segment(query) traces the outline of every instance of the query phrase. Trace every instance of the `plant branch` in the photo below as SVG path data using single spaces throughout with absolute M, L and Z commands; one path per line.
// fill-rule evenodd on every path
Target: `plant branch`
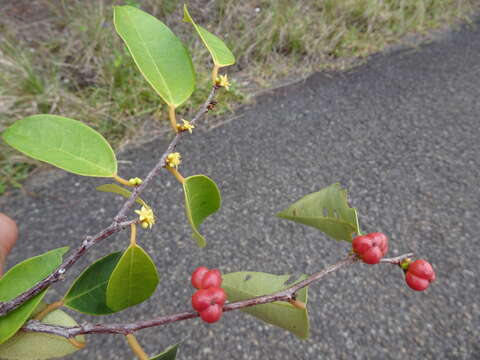
M 113 222 L 107 227 L 94 236 L 86 236 L 83 241 L 81 246 L 68 256 L 62 264 L 51 274 L 46 278 L 36 284 L 31 288 L 8 302 L 0 302 L 0 317 L 5 315 L 17 308 L 25 302 L 51 285 L 59 281 L 63 280 L 65 272 L 69 269 L 92 247 L 104 239 L 130 226 L 131 223 L 137 222 L 137 220 L 130 221 L 126 221 L 126 213 L 133 205 L 136 199 L 151 182 L 154 177 L 158 174 L 161 168 L 165 166 L 165 159 L 175 148 L 180 139 L 183 135 L 183 132 L 179 132 L 174 137 L 156 165 L 152 168 L 143 182 L 133 190 L 131 196 L 125 202 L 115 217 Z M 209 111 L 209 106 L 218 90 L 218 86 L 212 86 L 212 89 L 207 99 L 201 106 L 190 123 L 195 124 L 203 115 Z
M 174 137 L 161 157 L 157 163 L 152 170 L 151 169 L 147 176 L 143 181 L 142 184 L 138 186 L 133 190 L 132 194 L 129 199 L 125 202 L 120 210 L 114 219 L 117 222 L 123 221 L 125 217 L 127 212 L 133 205 L 138 196 L 139 196 L 150 183 L 153 179 L 165 165 L 165 161 L 167 157 L 170 153 L 174 152 L 177 145 L 180 139 L 183 135 L 183 132 L 178 132 Z M 211 91 L 207 99 L 202 105 L 193 118 L 190 122 L 193 125 L 206 113 L 209 111 L 208 106 L 212 101 L 218 89 L 218 86 L 213 86 Z
M 137 222 L 139 220 L 134 220 L 118 223 L 113 223 L 97 234 L 93 236 L 88 236 L 84 238 L 81 246 L 68 256 L 65 260 L 54 272 L 44 279 L 36 284 L 31 288 L 8 302 L 0 302 L 0 316 L 4 316 L 9 312 L 17 308 L 25 302 L 51 285 L 64 279 L 64 275 L 89 249 L 102 240 L 130 226 L 130 224 Z
M 183 312 L 175 314 L 153 318 L 149 320 L 123 324 L 109 324 L 89 323 L 85 322 L 78 326 L 72 327 L 65 327 L 45 324 L 31 319 L 21 330 L 28 332 L 41 332 L 61 336 L 67 338 L 71 338 L 83 334 L 101 333 L 120 334 L 126 335 L 131 334 L 142 329 L 159 326 L 188 319 L 194 318 L 200 315 L 196 312 Z M 289 302 L 295 300 L 297 291 L 321 279 L 331 273 L 358 262 L 359 258 L 355 255 L 350 255 L 345 258 L 308 277 L 308 278 L 285 289 L 275 293 L 227 304 L 223 308 L 224 312 L 237 310 L 248 307 L 258 305 L 279 301 Z M 400 261 L 413 255 L 412 252 L 392 258 L 383 259 L 382 263 L 398 265 Z

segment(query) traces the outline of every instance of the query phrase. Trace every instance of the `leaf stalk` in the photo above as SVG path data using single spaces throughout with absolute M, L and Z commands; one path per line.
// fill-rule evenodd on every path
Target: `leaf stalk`
M 139 360 L 148 360 L 150 359 L 141 346 L 133 334 L 127 334 L 126 337 L 128 343 L 133 352 Z

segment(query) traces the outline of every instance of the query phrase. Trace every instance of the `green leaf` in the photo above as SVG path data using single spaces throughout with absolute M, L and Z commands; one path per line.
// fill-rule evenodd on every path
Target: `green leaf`
M 206 47 L 211 55 L 215 65 L 219 67 L 223 67 L 231 65 L 235 63 L 235 59 L 232 53 L 222 40 L 208 31 L 204 28 L 196 24 L 193 19 L 190 15 L 186 4 L 184 4 L 184 17 L 183 21 L 191 23 L 197 32 Z
M 355 208 L 350 208 L 347 201 L 347 190 L 341 189 L 340 183 L 335 183 L 317 192 L 308 195 L 299 200 L 286 209 L 276 215 L 279 217 L 317 228 L 329 236 L 337 240 L 343 240 L 351 242 L 353 234 L 360 234 L 357 212 Z
M 148 82 L 168 105 L 177 107 L 187 100 L 193 92 L 195 85 L 195 75 L 191 59 L 186 48 L 167 26 L 154 17 L 134 7 L 128 6 L 114 6 L 114 24 L 117 32 L 125 42 L 139 70 Z
M 193 231 L 193 236 L 196 240 L 199 247 L 205 247 L 206 243 L 205 239 L 198 230 L 198 228 L 203 221 L 210 215 L 216 212 L 221 207 L 221 197 L 217 186 L 214 181 L 204 175 L 195 175 L 186 178 L 183 185 L 185 198 L 185 206 L 186 214 Z
M 80 312 L 93 315 L 107 315 L 115 312 L 106 305 L 106 294 L 108 281 L 115 267 L 118 263 L 121 257 L 121 252 L 114 252 L 98 260 L 92 264 L 77 278 L 68 291 L 64 298 L 65 306 Z
M 108 307 L 116 312 L 143 302 L 151 296 L 157 287 L 159 280 L 158 272 L 150 256 L 138 245 L 130 245 L 120 259 L 112 273 L 107 286 L 106 301 Z
M 132 192 L 116 184 L 106 184 L 96 187 L 96 190 L 104 192 L 114 193 L 122 196 L 128 199 L 131 196 Z M 148 208 L 150 208 L 145 202 L 144 200 L 138 197 L 137 196 L 136 201 L 137 203 Z
M 65 247 L 56 249 L 35 257 L 30 258 L 12 267 L 0 280 L 0 301 L 5 302 L 10 301 L 42 280 L 52 273 L 62 262 L 62 256 L 68 251 L 68 247 Z M 46 293 L 46 289 L 26 302 L 18 308 L 0 318 L 0 345 L 11 337 L 20 329 L 40 303 Z
M 111 147 L 104 137 L 88 126 L 79 121 L 64 117 L 54 115 L 43 114 L 26 117 L 13 123 L 2 135 L 4 142 L 30 157 L 49 163 L 66 171 L 85 176 L 102 177 L 111 177 L 117 173 L 117 163 L 115 155 Z
M 179 344 L 176 344 L 166 349 L 165 351 L 158 355 L 157 355 L 150 359 L 152 360 L 175 360 L 176 358 L 177 351 Z
M 31 333 L 19 332 L 6 342 L 0 346 L 0 359 L 11 359 L 34 360 L 56 358 L 65 356 L 79 350 L 79 349 L 71 344 L 68 340 L 63 337 L 42 333 Z M 78 326 L 77 322 L 62 310 L 57 309 L 46 315 L 42 323 L 67 327 Z M 85 336 L 78 336 L 74 339 L 80 342 L 85 342 Z
M 288 284 L 284 284 L 292 277 L 289 275 L 276 275 L 258 272 L 236 272 L 223 275 L 222 287 L 226 291 L 229 302 L 236 302 L 259 296 L 275 293 L 291 286 L 295 283 L 304 280 L 307 276 L 303 275 L 296 281 Z M 291 332 L 302 339 L 306 339 L 309 334 L 309 322 L 307 309 L 301 310 L 286 302 L 274 302 L 272 303 L 259 305 L 245 308 L 241 310 L 268 323 L 279 327 Z M 307 288 L 302 288 L 297 295 L 297 300 L 301 301 L 307 304 Z

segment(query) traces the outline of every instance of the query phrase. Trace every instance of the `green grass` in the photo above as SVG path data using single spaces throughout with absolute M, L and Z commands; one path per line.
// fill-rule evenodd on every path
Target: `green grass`
M 112 4 L 122 4 L 124 1 L 42 0 L 7 0 L 4 6 L 7 16 L 0 17 L 0 131 L 17 119 L 36 113 L 55 113 L 81 120 L 98 130 L 117 148 L 123 143 L 142 132 L 144 128 L 160 128 L 168 123 L 164 105 L 138 72 L 112 25 Z M 381 50 L 388 44 L 401 40 L 405 35 L 425 32 L 463 20 L 480 7 L 475 0 L 326 0 L 322 1 L 254 0 L 190 0 L 189 4 L 190 12 L 197 22 L 224 39 L 237 57 L 237 65 L 226 69 L 233 81 L 232 91 L 222 94 L 216 114 L 228 112 L 237 104 L 244 102 L 251 91 L 274 84 L 286 77 L 293 78 L 324 69 L 343 69 L 357 59 Z M 191 26 L 181 21 L 183 1 L 171 0 L 130 0 L 164 21 L 181 37 L 191 51 L 200 80 L 198 89 L 187 104 L 179 110 L 186 119 L 204 99 L 209 87 L 208 81 L 211 64 L 206 50 L 193 32 Z M 0 143 L 0 194 L 9 188 L 21 186 L 22 181 L 37 164 Z M 8 14 L 23 5 L 31 14 L 23 14 L 23 22 Z

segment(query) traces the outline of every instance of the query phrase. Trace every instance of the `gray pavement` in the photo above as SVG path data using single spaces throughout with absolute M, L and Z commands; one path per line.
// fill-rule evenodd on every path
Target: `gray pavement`
M 178 148 L 184 155 L 183 175 L 204 173 L 216 180 L 223 195 L 223 208 L 202 226 L 209 245 L 203 250 L 196 249 L 185 221 L 181 189 L 168 173 L 161 174 L 145 197 L 155 208 L 159 220 L 153 231 L 143 232 L 140 242 L 157 261 L 161 281 L 154 298 L 138 307 L 100 319 L 78 314 L 77 319 L 106 322 L 131 321 L 188 309 L 192 290 L 189 284 L 189 274 L 197 265 L 218 266 L 223 272 L 251 270 L 279 273 L 314 272 L 344 256 L 349 244 L 328 239 L 314 229 L 277 218 L 273 215 L 302 196 L 338 181 L 350 190 L 351 205 L 357 207 L 363 230 L 385 232 L 390 238 L 390 255 L 412 251 L 433 262 L 438 280 L 426 293 L 417 293 L 408 289 L 399 270 L 390 266 L 369 266 L 360 264 L 333 274 L 310 288 L 311 338 L 305 342 L 239 312 L 226 314 L 218 324 L 208 325 L 195 320 L 143 331 L 139 337 L 150 354 L 157 353 L 169 345 L 185 338 L 178 359 L 480 359 L 479 279 L 480 255 L 478 248 L 480 197 L 480 27 L 469 27 L 443 36 L 432 44 L 373 57 L 366 65 L 344 73 L 314 75 L 300 83 L 276 90 L 257 99 L 256 104 L 239 111 L 240 118 L 209 131 L 201 127 Z M 93 234 L 107 224 L 122 200 L 93 190 L 102 180 L 68 175 L 51 184 L 35 189 L 38 197 L 14 196 L 0 200 L 0 208 L 20 221 L 21 240 L 11 257 L 11 263 L 56 247 L 78 244 L 83 234 Z M 160 139 L 120 154 L 120 175 L 143 177 L 166 147 L 166 141 Z M 89 338 L 89 348 L 74 355 L 70 359 L 132 359 L 131 355 L 121 336 L 104 335 Z M 74 270 L 78 272 L 90 261 L 127 245 L 128 237 L 124 232 L 93 249 Z M 56 300 L 68 286 L 63 284 L 50 290 L 49 299 Z

